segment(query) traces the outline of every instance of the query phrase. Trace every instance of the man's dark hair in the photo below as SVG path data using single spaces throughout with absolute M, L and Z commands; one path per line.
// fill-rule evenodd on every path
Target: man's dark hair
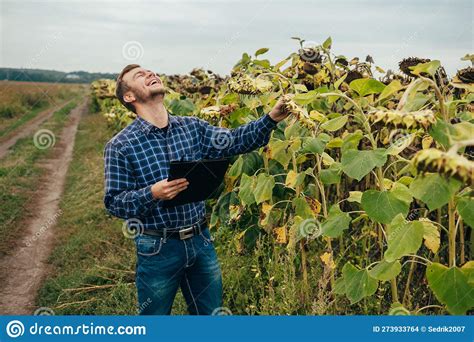
M 140 67 L 140 65 L 136 64 L 130 64 L 126 66 L 125 66 L 117 78 L 116 83 L 116 96 L 121 103 L 129 110 L 135 113 L 136 115 L 136 110 L 134 105 L 131 103 L 125 102 L 124 98 L 124 94 L 128 91 L 131 90 L 123 79 L 124 75 L 128 73 L 130 71 L 136 68 Z

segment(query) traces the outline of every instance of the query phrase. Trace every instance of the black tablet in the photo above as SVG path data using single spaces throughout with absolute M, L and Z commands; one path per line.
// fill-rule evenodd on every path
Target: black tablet
M 171 161 L 168 179 L 169 181 L 181 178 L 186 178 L 189 183 L 188 187 L 172 199 L 163 201 L 163 208 L 171 207 L 188 203 L 200 201 L 215 197 L 216 192 L 223 180 L 231 159 L 226 158 L 224 159 L 218 159 L 191 161 Z

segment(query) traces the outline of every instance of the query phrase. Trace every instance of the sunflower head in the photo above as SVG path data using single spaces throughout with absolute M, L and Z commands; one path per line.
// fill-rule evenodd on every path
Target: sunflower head
M 232 91 L 240 94 L 253 95 L 258 95 L 270 91 L 273 86 L 272 82 L 259 78 L 253 78 L 246 74 L 237 74 L 230 79 L 228 83 L 228 88 Z
M 283 104 L 283 112 L 292 115 L 296 120 L 300 122 L 301 125 L 305 127 L 309 130 L 315 130 L 316 125 L 305 111 L 293 101 L 293 95 L 287 94 L 281 97 Z
M 237 104 L 231 104 L 227 105 L 219 105 L 202 108 L 200 112 L 201 117 L 205 119 L 210 120 L 216 118 L 226 117 L 227 116 L 237 108 Z
M 474 67 L 468 67 L 457 71 L 456 78 L 463 83 L 474 83 Z
M 303 65 L 303 69 L 306 74 L 313 75 L 317 73 L 318 72 L 318 68 L 312 63 L 305 62 Z
M 198 68 L 194 68 L 189 74 L 195 77 L 199 80 L 201 81 L 208 77 L 206 73 L 203 69 Z
M 412 77 L 416 77 L 416 75 L 412 74 L 412 70 L 409 68 L 417 65 L 421 63 L 426 63 L 432 61 L 429 59 L 425 59 L 417 57 L 408 57 L 410 58 L 406 58 L 399 62 L 399 66 L 401 71 L 406 75 Z
M 378 110 L 369 113 L 368 116 L 369 121 L 374 124 L 380 124 L 386 127 L 393 128 L 416 129 L 422 128 L 422 129 L 426 130 L 437 121 L 434 113 L 430 110 L 424 110 L 409 112 L 402 111 L 396 110 Z
M 349 84 L 354 80 L 363 78 L 363 77 L 362 73 L 356 70 L 352 70 L 348 72 L 346 77 L 344 81 L 345 82 L 348 84 Z
M 474 162 L 469 160 L 461 155 L 448 153 L 434 148 L 430 148 L 419 151 L 412 160 L 416 168 L 421 172 L 435 172 L 443 174 L 447 177 L 452 177 L 465 182 L 471 186 L 474 182 Z

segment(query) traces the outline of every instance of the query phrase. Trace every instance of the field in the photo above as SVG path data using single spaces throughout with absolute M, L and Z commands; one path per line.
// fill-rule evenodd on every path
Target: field
M 63 102 L 65 100 L 69 99 L 77 93 L 84 90 L 84 85 L 67 85 L 55 83 L 25 82 L 9 81 L 0 81 L 0 138 L 12 131 L 33 118 L 43 109 L 47 108 L 49 105 Z
M 273 66 L 264 56 L 268 49 L 263 48 L 250 55 L 245 52 L 226 78 L 197 68 L 188 75 L 162 75 L 167 87 L 166 106 L 174 115 L 195 115 L 219 126 L 232 129 L 268 113 L 279 97 L 285 95 L 285 110 L 291 114 L 273 133 L 268 145 L 250 153 L 234 157 L 218 199 L 207 200 L 207 213 L 223 273 L 225 310 L 238 315 L 408 315 L 472 314 L 474 307 L 473 227 L 474 223 L 474 132 L 473 95 L 474 85 L 473 56 L 464 56 L 466 68 L 449 78 L 439 61 L 412 57 L 399 62 L 399 72 L 386 71 L 374 64 L 371 57 L 351 60 L 331 53 L 332 40 L 328 38 L 322 45 L 307 47 L 299 39 L 299 49 Z M 26 228 L 41 207 L 30 191 L 39 182 L 50 182 L 41 163 L 64 152 L 71 141 L 62 139 L 59 131 L 68 125 L 71 110 L 81 112 L 67 173 L 55 207 L 39 221 L 51 222 L 51 212 L 55 213 L 54 220 L 38 237 L 48 251 L 35 291 L 28 294 L 33 301 L 27 308 L 31 312 L 38 308 L 57 314 L 136 314 L 136 293 L 134 281 L 135 253 L 133 240 L 123 232 L 123 221 L 109 216 L 103 206 L 103 149 L 106 142 L 135 118 L 114 97 L 115 83 L 109 79 L 92 82 L 88 95 L 75 86 L 48 86 L 58 102 L 74 99 L 44 123 L 57 139 L 55 149 L 37 149 L 31 142 L 33 135 L 18 141 L 0 162 L 2 197 L 1 233 L 5 238 L 0 247 L 2 254 L 15 253 L 14 235 L 36 236 L 36 231 Z M 14 125 L 36 109 L 26 105 L 21 94 L 30 92 L 28 83 L 11 87 L 9 97 L 0 101 L 0 108 L 9 108 L 10 103 L 27 108 L 24 112 L 14 110 L 0 130 L 19 130 Z M 179 296 L 173 314 L 186 314 L 184 300 Z M 25 223 L 26 229 L 16 230 L 19 223 Z M 219 142 L 224 144 L 228 136 L 221 136 Z

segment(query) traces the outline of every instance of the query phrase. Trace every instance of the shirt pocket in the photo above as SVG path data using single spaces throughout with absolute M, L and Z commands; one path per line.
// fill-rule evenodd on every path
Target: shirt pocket
M 193 137 L 189 129 L 182 128 L 177 131 L 178 132 L 174 138 L 173 145 L 176 148 L 173 154 L 174 160 L 185 161 L 193 161 L 201 159 L 200 149 L 197 143 L 199 137 Z

